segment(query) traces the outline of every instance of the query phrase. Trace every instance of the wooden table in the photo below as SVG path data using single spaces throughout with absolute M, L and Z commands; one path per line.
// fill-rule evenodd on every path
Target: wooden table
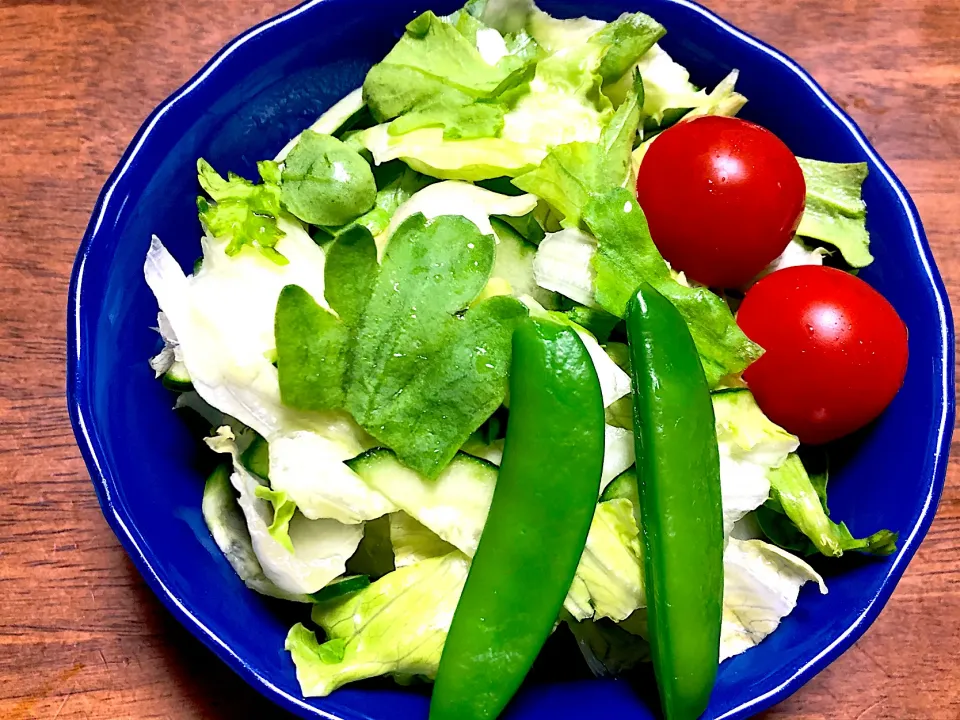
M 233 35 L 290 5 L 289 0 L 0 0 L 0 428 L 0 717 L 9 720 L 68 718 L 274 718 L 282 715 L 239 680 L 178 625 L 147 589 L 104 521 L 74 441 L 64 401 L 66 292 L 75 251 L 100 187 L 144 117 Z M 743 28 L 782 49 L 804 65 L 852 115 L 914 195 L 955 307 L 960 307 L 960 41 L 960 3 L 956 0 L 813 0 L 771 3 L 764 0 L 713 0 L 707 4 Z M 766 714 L 766 718 L 934 720 L 960 718 L 960 458 L 954 455 L 937 521 L 884 613 L 856 646 L 789 700 Z

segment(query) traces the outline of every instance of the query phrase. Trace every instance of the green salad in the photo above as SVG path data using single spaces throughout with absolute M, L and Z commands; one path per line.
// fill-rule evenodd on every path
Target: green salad
M 433 719 L 494 717 L 507 705 L 549 634 L 571 632 L 595 674 L 641 673 L 652 662 L 667 718 L 696 717 L 703 711 L 719 664 L 760 644 L 794 609 L 804 584 L 828 592 L 817 567 L 845 553 L 890 554 L 897 535 L 884 529 L 860 538 L 828 510 L 829 441 L 872 421 L 894 395 L 903 375 L 870 394 L 855 385 L 883 358 L 857 360 L 836 327 L 857 329 L 860 346 L 900 347 L 875 333 L 898 327 L 884 316 L 870 325 L 853 314 L 884 300 L 850 272 L 872 262 L 862 191 L 866 166 L 796 158 L 771 132 L 734 118 L 748 100 L 736 90 L 737 69 L 704 88 L 658 44 L 667 29 L 642 12 L 609 21 L 553 18 L 525 1 L 472 0 L 450 16 L 421 13 L 363 82 L 247 179 L 198 159 L 200 257 L 187 274 L 155 236 L 146 255 L 145 277 L 158 302 L 163 349 L 149 362 L 184 411 L 199 414 L 221 463 L 204 486 L 202 512 L 215 543 L 249 590 L 304 607 L 286 642 L 304 696 L 326 696 L 347 683 L 388 675 L 401 684 L 436 680 Z M 805 330 L 788 339 L 794 310 L 777 304 L 840 296 L 846 291 L 832 341 L 796 348 L 816 335 L 806 310 L 795 312 Z M 738 176 L 736 152 L 758 153 Z M 843 393 L 877 399 L 863 409 Z M 719 181 L 697 175 L 704 162 Z

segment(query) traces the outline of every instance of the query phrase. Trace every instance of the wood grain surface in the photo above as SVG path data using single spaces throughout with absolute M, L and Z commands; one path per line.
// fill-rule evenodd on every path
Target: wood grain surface
M 66 293 L 74 254 L 100 187 L 145 116 L 235 34 L 290 5 L 289 0 L 0 0 L 0 567 L 0 719 L 283 718 L 188 635 L 148 591 L 104 521 L 74 441 L 64 401 Z M 853 116 L 913 194 L 955 307 L 960 307 L 960 4 L 957 0 L 830 0 L 711 0 L 707 4 L 741 27 L 780 48 L 804 65 Z M 952 456 L 946 492 L 933 528 L 885 611 L 860 642 L 794 696 L 766 714 L 766 719 L 960 719 L 960 458 Z

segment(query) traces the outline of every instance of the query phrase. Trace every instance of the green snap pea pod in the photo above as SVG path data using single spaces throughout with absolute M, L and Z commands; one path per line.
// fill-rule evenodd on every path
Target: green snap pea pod
M 653 663 L 665 720 L 690 720 L 701 715 L 708 703 L 718 670 L 723 587 L 723 539 L 719 460 L 713 409 L 704 373 L 693 341 L 682 316 L 669 301 L 644 282 L 629 302 L 626 321 L 631 361 L 640 519 L 645 550 L 644 564 L 648 603 L 648 616 Z
M 510 405 L 504 453 L 488 517 L 442 652 L 430 709 L 430 720 L 484 720 L 496 717 L 518 689 L 555 624 L 579 563 L 598 498 L 604 451 L 604 412 L 599 380 L 586 348 L 571 327 L 529 318 L 515 330 L 510 375 Z

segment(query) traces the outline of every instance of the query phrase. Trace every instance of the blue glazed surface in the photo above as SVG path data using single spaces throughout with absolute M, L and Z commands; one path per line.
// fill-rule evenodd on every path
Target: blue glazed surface
M 252 176 L 255 160 L 269 157 L 332 103 L 360 84 L 368 67 L 387 52 L 409 19 L 426 7 L 448 13 L 459 3 L 398 0 L 313 0 L 255 28 L 225 48 L 192 81 L 150 115 L 103 190 L 78 253 L 69 295 L 68 401 L 74 428 L 105 516 L 152 589 L 179 620 L 255 688 L 301 717 L 425 719 L 427 693 L 382 685 L 343 690 L 326 699 L 303 701 L 282 642 L 295 614 L 246 590 L 209 538 L 200 513 L 205 463 L 196 441 L 171 410 L 172 398 L 153 377 L 145 360 L 157 351 L 156 304 L 142 277 L 142 262 L 152 234 L 157 233 L 185 267 L 199 254 L 194 163 L 202 155 L 217 168 Z M 545 9 L 562 18 L 586 13 L 610 20 L 624 10 L 646 10 L 669 28 L 664 47 L 690 69 L 697 84 L 712 85 L 734 67 L 742 69 L 738 89 L 751 99 L 742 115 L 772 129 L 799 155 L 834 161 L 867 161 L 871 172 L 864 188 L 876 262 L 861 274 L 893 303 L 910 330 L 910 363 L 904 387 L 882 419 L 839 450 L 843 460 L 831 477 L 831 510 L 858 534 L 887 526 L 902 533 L 897 555 L 883 560 L 847 564 L 828 573 L 829 596 L 805 587 L 797 609 L 762 646 L 723 664 L 707 718 L 744 718 L 788 696 L 850 646 L 879 614 L 931 522 L 942 489 L 953 422 L 954 349 L 950 309 L 912 200 L 850 120 L 795 63 L 685 0 L 605 0 L 591 3 L 541 2 Z M 540 671 L 518 697 L 507 716 L 526 719 L 578 716 L 603 707 L 604 715 L 651 719 L 653 714 L 626 681 L 587 679 L 571 668 L 581 661 L 562 646 L 552 668 Z

